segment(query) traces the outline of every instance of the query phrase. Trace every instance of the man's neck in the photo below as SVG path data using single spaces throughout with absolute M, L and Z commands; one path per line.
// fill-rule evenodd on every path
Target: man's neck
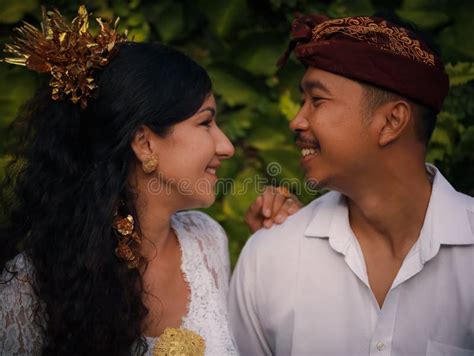
M 401 257 L 406 255 L 413 244 L 418 238 L 424 221 L 431 194 L 431 183 L 427 176 L 425 166 L 400 170 L 385 170 L 383 176 L 379 174 L 375 177 L 369 177 L 365 181 L 364 188 L 354 192 L 347 196 L 350 224 L 358 240 L 366 239 L 369 244 L 374 243 L 384 245 L 392 250 L 393 256 Z

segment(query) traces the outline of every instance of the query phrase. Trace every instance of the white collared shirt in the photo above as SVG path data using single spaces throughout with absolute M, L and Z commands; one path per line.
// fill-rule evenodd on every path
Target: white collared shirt
M 287 220 L 284 224 L 260 230 L 248 241 L 241 255 L 232 279 L 229 301 L 231 322 L 240 353 L 247 356 L 268 355 L 365 355 L 382 356 L 439 355 L 474 355 L 474 199 L 456 191 L 433 166 L 427 166 L 434 174 L 432 192 L 424 223 L 419 238 L 405 259 L 386 297 L 381 309 L 370 288 L 364 259 L 356 238 L 350 227 L 345 197 L 336 192 L 331 192 L 314 201 Z

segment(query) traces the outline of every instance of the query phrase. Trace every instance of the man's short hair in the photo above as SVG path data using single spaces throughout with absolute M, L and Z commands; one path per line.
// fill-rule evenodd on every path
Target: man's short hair
M 407 101 L 411 105 L 412 111 L 415 121 L 415 134 L 418 139 L 427 146 L 434 130 L 437 118 L 437 112 L 433 109 L 416 103 L 411 100 L 390 91 L 365 83 L 360 83 L 364 91 L 363 106 L 362 104 L 363 114 L 366 118 L 371 117 L 377 108 L 386 103 L 392 101 L 403 100 Z
M 402 99 L 408 101 L 412 107 L 412 111 L 416 121 L 415 122 L 416 137 L 427 146 L 434 130 L 437 118 L 437 111 L 428 107 L 417 103 L 410 99 L 397 94 L 391 91 L 366 83 L 361 83 L 364 90 L 365 100 L 363 107 L 365 115 L 371 116 L 378 107 L 390 101 L 394 101 Z M 423 42 L 437 55 L 439 55 L 439 51 L 430 36 L 422 32 L 414 25 L 402 20 L 392 12 L 378 12 L 373 16 L 385 19 L 398 26 L 406 28 L 412 32 L 419 40 Z

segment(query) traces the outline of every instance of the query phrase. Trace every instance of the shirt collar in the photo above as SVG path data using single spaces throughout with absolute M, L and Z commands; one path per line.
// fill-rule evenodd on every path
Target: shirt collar
M 423 262 L 427 261 L 436 255 L 441 245 L 469 245 L 474 244 L 474 199 L 455 190 L 434 165 L 426 164 L 427 171 L 433 176 L 432 192 L 419 240 Z M 352 232 L 349 224 L 347 203 L 343 195 L 337 192 L 329 192 L 315 202 L 312 219 L 305 230 L 304 236 L 311 237 L 329 238 L 329 243 L 336 251 L 345 254 L 349 246 Z
M 427 169 L 434 177 L 431 195 L 426 215 L 425 221 L 431 217 L 432 221 L 433 232 L 439 243 L 447 245 L 465 245 L 474 244 L 474 199 L 471 197 L 456 191 L 441 173 L 434 165 L 427 164 Z
M 346 253 L 349 246 L 352 232 L 349 222 L 347 204 L 344 196 L 337 192 L 332 191 L 327 193 L 322 197 L 318 199 L 314 207 L 314 215 L 312 219 L 305 230 L 304 235 L 308 237 L 312 237 L 329 238 L 329 242 L 332 248 L 337 251 L 344 254 Z

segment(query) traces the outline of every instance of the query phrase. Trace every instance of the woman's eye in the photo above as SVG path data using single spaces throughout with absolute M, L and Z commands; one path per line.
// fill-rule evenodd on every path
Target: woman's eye
M 207 120 L 201 123 L 202 126 L 211 127 L 212 121 L 213 120 Z

